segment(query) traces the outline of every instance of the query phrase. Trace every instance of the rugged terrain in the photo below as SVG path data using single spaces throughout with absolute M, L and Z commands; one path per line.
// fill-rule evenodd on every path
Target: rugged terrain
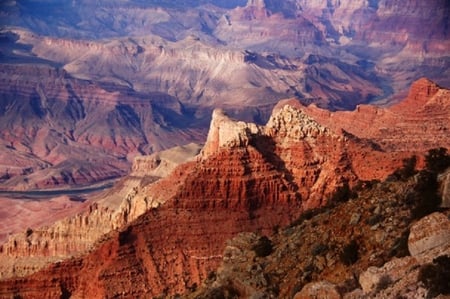
M 424 76 L 444 86 L 449 86 L 449 6 L 445 0 L 399 2 L 394 0 L 364 1 L 244 1 L 99 1 L 3 1 L 0 7 L 0 98 L 0 157 L 13 157 L 0 160 L 0 189 L 24 190 L 85 185 L 126 174 L 136 154 L 147 154 L 174 146 L 205 140 L 212 109 L 221 108 L 234 117 L 261 124 L 266 122 L 274 105 L 282 98 L 297 97 L 305 104 L 311 103 L 334 110 L 353 109 L 360 103 L 391 104 L 403 98 L 412 82 Z
M 419 195 L 418 201 L 410 201 L 414 193 L 420 193 L 418 186 L 419 175 L 411 179 L 404 181 L 390 181 L 378 182 L 353 192 L 349 201 L 305 213 L 288 227 L 277 231 L 269 237 L 259 233 L 243 233 L 228 241 L 224 250 L 222 262 L 217 271 L 209 273 L 208 278 L 196 289 L 191 289 L 192 294 L 186 294 L 184 298 L 246 298 L 253 297 L 288 298 L 432 298 L 441 292 L 430 291 L 430 285 L 445 290 L 443 294 L 450 294 L 450 289 L 446 281 L 449 277 L 445 264 L 440 264 L 434 271 L 447 273 L 432 281 L 433 272 L 429 273 L 430 284 L 424 284 L 425 268 L 434 263 L 436 257 L 450 259 L 450 225 L 448 209 L 445 213 L 436 212 L 421 218 L 417 214 L 417 209 L 423 209 L 419 202 L 425 202 L 432 199 L 423 193 Z
M 0 198 L 2 222 L 0 256 L 0 297 L 51 298 L 167 297 L 183 293 L 188 297 L 209 298 L 241 296 L 304 297 L 325 294 L 350 298 L 437 295 L 435 278 L 446 274 L 435 270 L 448 262 L 448 217 L 450 176 L 433 168 L 448 162 L 444 152 L 450 148 L 450 91 L 440 86 L 450 86 L 449 6 L 446 0 L 418 1 L 377 0 L 365 1 L 260 0 L 118 1 L 17 1 L 0 3 L 0 190 L 31 191 L 46 189 L 89 188 L 95 183 L 120 178 L 112 188 L 87 197 L 62 196 L 35 201 Z M 439 188 L 443 206 L 438 207 L 436 192 Z
M 203 148 L 192 145 L 145 157 L 136 157 L 131 175 L 123 179 L 111 190 L 85 202 L 87 210 L 43 228 L 31 228 L 23 233 L 11 236 L 1 248 L 1 274 L 0 293 L 5 296 L 15 295 L 33 298 L 41 296 L 54 297 L 133 297 L 171 295 L 194 289 L 210 277 L 227 255 L 223 253 L 227 240 L 242 232 L 253 232 L 269 236 L 280 227 L 299 227 L 298 217 L 312 209 L 328 206 L 328 212 L 317 217 L 318 228 L 311 225 L 308 239 L 320 235 L 323 240 L 312 240 L 304 246 L 327 244 L 326 235 L 318 232 L 325 229 L 340 230 L 327 235 L 333 239 L 334 256 L 351 241 L 350 234 L 359 241 L 365 255 L 354 269 L 358 274 L 369 266 L 382 266 L 390 257 L 387 251 L 418 216 L 416 206 L 421 209 L 419 196 L 407 194 L 421 179 L 407 178 L 414 174 L 414 166 L 404 160 L 416 154 L 419 168 L 424 166 L 424 149 L 428 143 L 450 149 L 448 134 L 437 135 L 423 134 L 420 119 L 427 120 L 438 111 L 448 112 L 449 91 L 427 80 L 420 80 L 414 85 L 406 101 L 384 111 L 391 123 L 400 120 L 408 125 L 398 127 L 406 138 L 414 127 L 423 145 L 410 150 L 402 146 L 402 139 L 395 148 L 393 135 L 382 135 L 392 143 L 388 146 L 376 138 L 383 127 L 373 127 L 373 141 L 368 134 L 360 137 L 339 127 L 326 126 L 308 110 L 320 111 L 315 107 L 306 107 L 292 101 L 279 103 L 265 126 L 230 119 L 222 110 L 214 110 L 206 142 Z M 326 279 L 338 285 L 351 274 L 351 268 L 343 268 L 342 264 L 329 262 L 337 266 L 318 276 L 312 272 L 312 277 Z M 284 275 L 295 275 L 282 285 L 281 280 L 270 285 L 291 292 L 298 282 L 293 283 L 299 273 L 288 270 Z M 303 226 L 295 236 L 297 242 L 304 239 L 307 229 Z M 402 105 L 412 120 L 395 113 Z M 356 195 L 360 198 L 332 208 L 338 203 Z M 252 245 L 258 237 L 251 234 L 244 242 Z M 324 110 L 316 115 L 339 116 L 341 112 L 330 113 Z M 271 292 L 264 284 L 256 286 L 256 291 Z M 272 237 L 283 245 L 286 241 L 278 233 Z M 239 294 L 251 291 L 251 287 L 239 288 Z M 434 103 L 441 109 L 422 109 Z M 304 259 L 308 256 L 304 251 L 313 250 L 306 246 L 301 253 Z M 384 180 L 392 174 L 390 181 L 380 184 L 375 180 Z M 334 227 L 330 217 L 342 224 Z M 325 261 L 312 267 L 326 267 Z M 403 166 L 409 171 L 394 171 Z M 294 231 L 287 230 L 285 234 L 293 236 Z M 422 101 L 417 106 L 411 99 Z M 383 210 L 383 205 L 390 205 L 390 209 Z M 364 239 L 373 232 L 373 239 Z M 362 190 L 355 194 L 351 188 Z M 397 138 L 403 134 L 395 130 Z M 363 220 L 367 225 L 356 225 Z M 376 247 L 383 242 L 387 247 Z M 392 183 L 392 179 L 405 181 Z M 386 225 L 392 229 L 382 230 Z
M 65 185 L 83 185 L 124 175 L 128 171 L 129 163 L 136 155 L 148 153 L 192 140 L 200 140 L 204 129 L 184 127 L 188 121 L 195 128 L 194 121 L 183 115 L 183 106 L 175 99 L 167 95 L 155 93 L 143 95 L 126 89 L 109 90 L 96 84 L 67 77 L 67 72 L 46 66 L 16 65 L 2 66 L 1 73 L 2 98 L 0 105 L 1 138 L 3 147 L 1 153 L 4 157 L 1 167 L 2 185 L 5 189 L 19 190 L 40 189 Z

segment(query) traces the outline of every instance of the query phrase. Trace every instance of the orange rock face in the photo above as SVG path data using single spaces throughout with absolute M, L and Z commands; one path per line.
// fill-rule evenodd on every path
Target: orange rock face
M 302 108 L 309 115 L 325 126 L 337 130 L 342 129 L 360 138 L 369 139 L 377 143 L 383 151 L 396 152 L 422 152 L 440 146 L 450 148 L 450 140 L 448 132 L 450 131 L 450 91 L 437 85 L 429 80 L 422 78 L 413 84 L 406 99 L 396 105 L 386 108 L 367 105 L 360 105 L 353 111 L 345 111 L 329 112 L 312 105 Z

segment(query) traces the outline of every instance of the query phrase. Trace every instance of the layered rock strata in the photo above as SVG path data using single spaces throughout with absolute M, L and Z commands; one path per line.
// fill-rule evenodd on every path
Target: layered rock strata
M 61 219 L 54 218 L 55 223 L 46 226 L 28 229 L 22 233 L 13 235 L 0 247 L 1 256 L 0 276 L 4 278 L 11 276 L 22 276 L 41 268 L 49 263 L 85 253 L 106 234 L 123 226 L 134 220 L 152 207 L 158 206 L 163 201 L 151 200 L 141 195 L 144 186 L 156 181 L 163 177 L 176 166 L 190 160 L 199 152 L 200 146 L 193 144 L 182 147 L 178 147 L 149 156 L 136 159 L 130 176 L 118 182 L 112 189 L 95 195 L 80 205 L 71 215 Z M 144 164 L 146 168 L 145 172 L 141 171 Z M 155 160 L 159 160 L 159 164 L 155 164 Z
M 325 126 L 337 130 L 342 129 L 360 138 L 367 138 L 377 143 L 383 151 L 396 152 L 403 152 L 412 151 L 422 152 L 432 148 L 441 147 L 450 148 L 449 128 L 450 120 L 450 91 L 425 78 L 422 78 L 413 83 L 406 99 L 395 105 L 385 108 L 368 105 L 360 105 L 353 111 L 341 111 L 331 112 L 318 108 L 314 105 L 302 108 L 309 115 Z M 300 106 L 295 100 L 292 105 Z M 283 102 L 279 105 L 283 107 Z
M 24 267 L 28 257 L 39 257 L 52 256 L 48 261 L 61 259 L 92 250 L 88 256 L 65 262 L 66 267 L 75 267 L 75 273 L 90 273 L 79 277 L 68 290 L 80 296 L 98 296 L 123 292 L 131 281 L 142 281 L 142 288 L 134 290 L 133 296 L 146 294 L 159 295 L 168 287 L 171 293 L 184 290 L 194 283 L 199 283 L 218 263 L 224 241 L 242 230 L 260 230 L 269 234 L 274 226 L 288 224 L 305 209 L 325 204 L 333 191 L 344 183 L 353 183 L 357 178 L 353 172 L 347 148 L 355 146 L 360 150 L 373 151 L 371 147 L 323 127 L 301 111 L 287 105 L 274 114 L 265 127 L 233 121 L 219 111 L 214 112 L 209 135 L 203 150 L 196 160 L 178 166 L 166 177 L 153 182 L 159 170 L 152 175 L 151 168 L 146 172 L 142 170 L 143 165 L 159 169 L 162 154 L 149 157 L 148 162 L 137 159 L 133 174 L 145 174 L 146 179 L 129 177 L 97 202 L 90 205 L 89 212 L 64 220 L 49 228 L 14 237 L 2 247 L 2 258 L 12 260 L 15 273 L 4 271 L 3 277 L 31 273 L 43 265 L 32 268 Z M 103 270 L 85 268 L 86 259 L 99 260 L 107 246 L 112 261 L 105 264 Z M 63 282 L 58 280 L 52 285 L 46 285 L 49 292 L 60 292 Z M 110 273 L 98 276 L 99 284 L 89 284 L 91 277 L 90 271 Z M 41 271 L 28 282 L 42 286 Z M 114 286 L 107 285 L 112 275 L 114 276 Z M 103 241 L 99 241 L 109 231 L 114 231 Z M 52 266 L 46 276 L 59 268 Z M 139 218 L 138 224 L 129 225 Z M 24 289 L 23 294 L 33 296 Z M 192 234 L 186 235 L 186 227 Z M 116 284 L 118 278 L 124 284 Z M 124 226 L 129 227 L 114 232 Z
M 201 152 L 192 159 L 199 149 L 191 145 L 169 155 L 161 154 L 136 159 L 132 177 L 123 181 L 107 194 L 93 202 L 89 212 L 63 221 L 72 225 L 74 232 L 68 225 L 59 231 L 57 225 L 40 234 L 34 232 L 13 238 L 2 249 L 2 258 L 14 261 L 23 257 L 23 264 L 17 263 L 8 273 L 9 279 L 0 283 L 1 294 L 15 293 L 35 297 L 44 287 L 50 296 L 69 294 L 75 297 L 141 296 L 155 296 L 182 292 L 199 284 L 220 262 L 225 241 L 241 231 L 259 231 L 268 235 L 276 226 L 286 225 L 307 209 L 320 207 L 330 201 L 337 190 L 344 190 L 361 179 L 367 180 L 384 178 L 402 164 L 402 159 L 410 155 L 412 151 L 403 151 L 401 147 L 394 151 L 369 139 L 370 129 L 362 139 L 357 130 L 322 124 L 334 116 L 314 107 L 304 107 L 291 101 L 278 106 L 265 126 L 234 121 L 219 110 L 214 112 L 206 144 Z M 51 266 L 37 273 L 17 280 L 11 276 L 35 271 L 24 266 L 29 255 L 39 258 L 45 257 L 50 250 L 61 258 L 77 255 L 83 251 L 87 253 Z M 81 230 L 91 230 L 92 239 L 82 236 Z M 175 158 L 180 153 L 189 152 L 190 159 Z M 58 237 L 59 242 L 52 243 L 51 232 Z M 439 102 L 445 113 L 446 98 Z M 61 273 L 61 269 L 70 269 L 74 274 Z M 415 115 L 415 109 L 411 108 L 410 115 Z M 173 171 L 163 171 L 167 166 Z M 336 112 L 338 118 L 344 112 Z M 81 244 L 78 250 L 73 244 Z M 414 150 L 418 153 L 423 146 Z M 394 116 L 391 121 L 399 121 Z M 360 221 L 352 218 L 350 222 Z
M 186 118 L 182 114 L 183 107 L 178 101 L 167 95 L 156 93 L 143 95 L 122 87 L 108 87 L 84 80 L 75 79 L 60 69 L 43 65 L 17 64 L 3 64 L 0 73 L 0 87 L 2 100 L 0 104 L 0 123 L 3 129 L 0 133 L 0 156 L 9 156 L 13 159 L 2 159 L 0 163 L 0 188 L 11 190 L 24 190 L 86 185 L 107 179 L 122 176 L 128 172 L 131 162 L 136 155 L 147 154 L 190 141 L 198 140 L 205 132 L 200 128 L 194 129 L 185 127 Z M 178 132 L 168 128 L 168 122 L 174 127 L 180 126 Z M 27 74 L 22 76 L 16 76 L 17 72 Z M 194 125 L 196 120 L 189 119 Z

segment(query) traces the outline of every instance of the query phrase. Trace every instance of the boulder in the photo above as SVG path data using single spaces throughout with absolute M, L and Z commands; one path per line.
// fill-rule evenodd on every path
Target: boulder
M 438 180 L 440 184 L 440 193 L 442 200 L 441 207 L 446 208 L 450 208 L 450 168 L 449 170 L 442 174 L 438 177 Z
M 295 294 L 294 299 L 301 299 L 320 298 L 337 299 L 341 299 L 342 297 L 338 291 L 335 285 L 329 282 L 325 281 L 321 281 L 319 282 L 313 282 L 305 285 L 301 291 Z
M 450 243 L 450 221 L 446 215 L 437 212 L 424 217 L 411 227 L 410 234 L 408 240 L 408 247 L 409 251 L 412 256 L 416 256 L 426 251 L 434 248 L 440 246 Z

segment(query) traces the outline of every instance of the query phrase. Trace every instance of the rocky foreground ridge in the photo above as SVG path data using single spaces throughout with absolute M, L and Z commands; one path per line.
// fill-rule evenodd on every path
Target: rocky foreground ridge
M 382 110 L 367 107 L 368 113 L 354 123 L 354 129 L 328 125 L 323 116 L 341 118 L 341 112 L 332 113 L 286 101 L 277 106 L 265 127 L 232 120 L 219 110 L 214 111 L 207 140 L 202 150 L 194 145 L 136 160 L 132 173 L 106 194 L 86 201 L 86 211 L 45 228 L 32 228 L 21 234 L 12 236 L 1 248 L 1 269 L 0 295 L 5 296 L 23 296 L 28 298 L 57 297 L 89 298 L 154 296 L 181 293 L 200 285 L 222 263 L 225 241 L 241 232 L 250 231 L 270 235 L 276 227 L 286 226 L 306 211 L 332 203 L 361 181 L 382 180 L 403 164 L 402 160 L 414 154 L 422 156 L 428 144 L 450 148 L 448 136 L 426 134 L 427 130 L 418 119 L 428 121 L 439 112 L 442 125 L 429 128 L 446 128 L 444 120 L 448 111 L 449 91 L 435 86 L 432 82 L 421 80 L 413 87 L 409 98 L 404 101 L 406 108 L 400 109 L 400 105 Z M 390 123 L 401 122 L 405 125 L 382 136 L 392 144 L 388 146 L 368 134 L 359 137 L 357 127 L 369 115 L 381 110 Z M 414 128 L 423 145 L 409 150 L 401 146 L 394 148 L 395 139 L 402 135 L 409 137 Z M 374 121 L 368 132 L 385 131 Z M 421 105 L 407 105 L 411 99 L 420 99 Z M 406 118 L 399 111 L 406 111 L 412 118 Z M 361 116 L 359 109 L 348 114 Z M 428 109 L 434 105 L 440 105 L 441 109 Z
M 450 259 L 450 228 L 449 211 L 444 209 L 439 212 L 427 211 L 419 216 L 416 209 L 424 209 L 419 202 L 424 203 L 432 199 L 419 191 L 418 184 L 422 173 L 406 180 L 394 180 L 378 182 L 356 191 L 342 202 L 316 210 L 310 210 L 286 228 L 277 230 L 269 237 L 256 233 L 243 233 L 226 242 L 221 265 L 216 271 L 210 273 L 207 279 L 195 289 L 182 298 L 275 298 L 433 298 L 441 294 L 440 299 L 450 294 L 448 266 Z M 420 196 L 414 203 L 411 199 L 412 194 Z

